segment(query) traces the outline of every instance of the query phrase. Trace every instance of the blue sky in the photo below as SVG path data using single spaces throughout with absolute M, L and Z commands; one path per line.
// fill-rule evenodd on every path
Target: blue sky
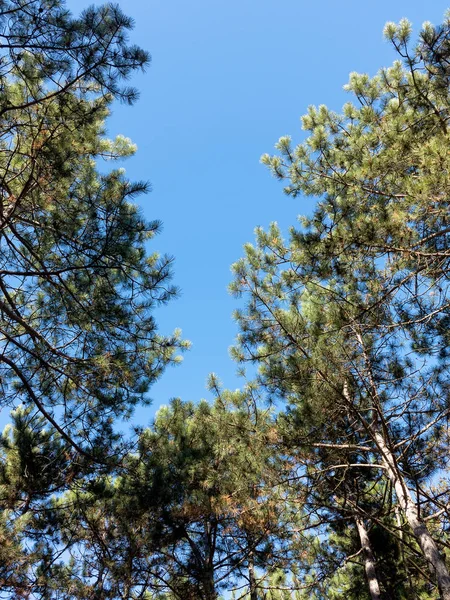
M 182 290 L 181 298 L 156 313 L 161 332 L 168 332 L 178 326 L 193 345 L 182 365 L 168 370 L 151 391 L 152 409 L 139 409 L 134 420 L 146 425 L 157 407 L 175 396 L 194 401 L 209 396 L 204 386 L 208 374 L 214 370 L 229 388 L 241 385 L 227 351 L 237 333 L 231 315 L 238 303 L 226 293 L 231 278 L 230 265 L 242 255 L 242 244 L 253 239 L 253 228 L 276 220 L 286 232 L 298 215 L 311 209 L 311 202 L 288 198 L 259 161 L 261 154 L 271 151 L 279 136 L 289 133 L 298 141 L 301 137 L 299 118 L 310 104 L 326 104 L 337 111 L 348 98 L 342 89 L 351 71 L 374 73 L 394 60 L 394 52 L 381 35 L 385 21 L 409 17 L 417 30 L 425 19 L 438 25 L 448 4 L 440 0 L 427 3 L 417 0 L 340 1 L 266 0 L 118 0 L 122 9 L 136 20 L 132 40 L 152 53 L 152 67 L 131 81 L 142 91 L 139 102 L 132 107 L 116 105 L 108 126 L 108 135 L 125 134 L 138 145 L 138 153 L 124 165 L 130 178 L 150 180 L 154 192 L 140 200 L 146 217 L 163 220 L 164 230 L 150 248 L 176 256 L 174 281 Z M 76 12 L 91 3 L 71 0 L 68 5 Z

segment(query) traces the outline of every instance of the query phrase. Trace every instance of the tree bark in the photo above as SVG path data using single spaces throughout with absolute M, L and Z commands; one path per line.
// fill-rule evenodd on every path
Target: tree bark
M 450 600 L 450 576 L 446 564 L 442 558 L 436 543 L 430 533 L 426 525 L 420 518 L 418 510 L 404 479 L 396 464 L 393 454 L 387 445 L 383 436 L 379 433 L 375 433 L 375 440 L 382 454 L 382 459 L 389 478 L 393 485 L 396 493 L 399 505 L 405 517 L 415 536 L 424 556 L 427 560 L 430 572 L 435 576 L 440 594 L 441 600 Z
M 364 557 L 364 564 L 371 600 L 381 600 L 381 594 L 375 566 L 376 563 L 369 537 L 363 521 L 359 516 L 355 520 L 359 535 Z
M 250 600 L 258 600 L 258 596 L 257 592 L 256 581 L 254 570 L 254 564 L 253 555 L 254 554 L 250 553 L 248 561 L 249 584 Z
M 215 587 L 214 577 L 213 573 L 206 575 L 203 581 L 203 586 L 204 596 L 205 600 L 217 600 L 218 596 Z
M 402 520 L 398 503 L 394 507 L 395 514 L 398 531 L 399 539 L 401 544 L 400 548 L 402 560 L 407 575 L 409 590 L 409 596 L 413 600 L 418 600 L 418 596 L 414 589 L 413 581 L 411 575 L 410 569 L 406 558 L 404 545 L 403 543 L 404 537 L 404 533 L 402 524 Z

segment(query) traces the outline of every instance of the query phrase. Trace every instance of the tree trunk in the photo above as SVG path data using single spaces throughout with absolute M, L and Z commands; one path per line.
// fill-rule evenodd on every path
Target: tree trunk
M 371 600 L 381 600 L 381 595 L 375 565 L 375 559 L 372 548 L 364 522 L 359 516 L 355 520 L 357 527 L 363 552 L 365 569 Z
M 404 479 L 396 464 L 393 454 L 387 445 L 383 437 L 380 433 L 375 433 L 375 439 L 383 456 L 383 463 L 386 468 L 388 476 L 394 487 L 398 500 L 399 505 L 403 512 L 408 523 L 411 528 L 428 563 L 429 569 L 436 578 L 441 600 L 450 600 L 450 576 L 445 563 L 440 554 L 439 550 L 426 525 L 420 518 L 418 510 Z
M 253 555 L 254 554 L 250 553 L 248 561 L 249 582 L 250 600 L 258 600 L 258 596 L 257 592 L 256 581 L 254 570 L 254 566 Z
M 214 569 L 208 569 L 204 576 L 202 584 L 204 595 L 205 600 L 217 600 L 218 596 L 217 592 L 215 588 L 214 573 Z
M 395 514 L 399 537 L 400 543 L 400 548 L 402 560 L 407 575 L 409 590 L 409 596 L 413 600 L 418 600 L 418 597 L 414 589 L 413 581 L 411 575 L 410 569 L 405 555 L 405 551 L 403 542 L 404 538 L 404 534 L 402 521 L 400 513 L 399 505 L 395 504 L 394 508 Z

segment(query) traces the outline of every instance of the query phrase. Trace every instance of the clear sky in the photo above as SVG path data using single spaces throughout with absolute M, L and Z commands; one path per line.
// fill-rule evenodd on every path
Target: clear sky
M 168 370 L 151 391 L 153 407 L 137 413 L 135 419 L 143 425 L 150 420 L 156 408 L 175 396 L 195 401 L 208 396 L 204 383 L 209 372 L 216 372 L 227 387 L 236 388 L 240 384 L 227 351 L 237 333 L 231 315 L 238 302 L 226 293 L 231 278 L 230 265 L 242 255 L 242 244 L 253 239 L 253 228 L 277 220 L 284 230 L 312 206 L 310 202 L 284 197 L 281 186 L 258 161 L 262 153 L 270 152 L 280 135 L 291 134 L 298 141 L 301 137 L 299 118 L 310 104 L 326 104 L 337 111 L 348 98 L 342 89 L 351 71 L 375 73 L 379 67 L 390 65 L 396 56 L 381 34 L 385 21 L 409 17 L 417 30 L 425 19 L 438 25 L 450 1 L 434 0 L 428 3 L 417 0 L 338 1 L 264 0 L 118 0 L 122 9 L 136 20 L 132 40 L 152 54 L 152 67 L 131 82 L 141 90 L 140 101 L 132 107 L 116 106 L 108 127 L 110 136 L 122 133 L 138 144 L 138 153 L 124 165 L 130 178 L 151 180 L 154 192 L 140 200 L 146 217 L 163 220 L 164 230 L 150 248 L 176 256 L 174 282 L 183 290 L 180 298 L 158 312 L 157 319 L 162 333 L 180 327 L 193 345 L 182 365 Z M 91 2 L 70 0 L 69 5 L 76 13 Z

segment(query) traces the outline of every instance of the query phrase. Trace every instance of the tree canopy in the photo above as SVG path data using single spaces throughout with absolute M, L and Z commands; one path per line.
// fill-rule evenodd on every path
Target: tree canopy
M 114 5 L 88 9 L 75 19 L 60 1 L 0 2 L 0 157 L 1 173 L 0 258 L 1 406 L 11 408 L 11 421 L 0 439 L 0 596 L 7 598 L 75 599 L 218 600 L 221 596 L 237 600 L 332 599 L 378 600 L 431 599 L 450 600 L 449 549 L 449 381 L 450 233 L 448 204 L 450 91 L 450 14 L 438 28 L 425 23 L 414 46 L 409 21 L 386 25 L 385 32 L 398 60 L 375 76 L 352 73 L 346 89 L 353 97 L 338 114 L 323 106 L 310 108 L 303 118 L 304 140 L 296 145 L 286 136 L 278 141 L 276 154 L 261 157 L 291 197 L 316 197 L 315 208 L 285 235 L 276 223 L 256 230 L 256 243 L 246 245 L 244 257 L 234 265 L 231 292 L 241 300 L 235 315 L 240 332 L 231 353 L 245 379 L 241 390 L 224 390 L 215 375 L 209 378 L 215 402 L 174 400 L 159 410 L 152 426 L 125 436 L 117 428 L 147 396 L 149 388 L 187 345 L 178 334 L 158 334 L 153 310 L 176 295 L 171 279 L 171 258 L 148 253 L 148 242 L 159 232 L 159 222 L 146 222 L 133 199 L 149 186 L 128 181 L 120 168 L 104 174 L 97 162 L 129 156 L 136 149 L 128 138 L 105 139 L 104 124 L 114 99 L 133 103 L 138 93 L 123 84 L 130 73 L 148 65 L 149 55 L 126 40 L 133 23 Z
M 167 302 L 177 291 L 169 284 L 171 258 L 148 253 L 146 243 L 159 231 L 159 222 L 145 222 L 133 200 L 148 188 L 145 182 L 130 183 L 119 168 L 105 175 L 97 171 L 96 160 L 121 158 L 134 153 L 134 145 L 122 135 L 111 142 L 103 137 L 103 124 L 114 97 L 132 102 L 137 92 L 120 85 L 132 70 L 145 67 L 149 59 L 145 52 L 126 43 L 126 34 L 133 23 L 114 5 L 87 10 L 75 20 L 60 2 L 27 2 L 6 2 L 1 6 L 2 31 L 1 148 L 1 317 L 2 353 L 0 357 L 3 405 L 16 406 L 18 402 L 33 404 L 77 453 L 103 460 L 105 450 L 111 443 L 113 418 L 124 417 L 171 360 L 180 344 L 177 336 L 159 336 L 151 311 L 156 305 Z
M 374 77 L 352 73 L 347 88 L 357 100 L 346 104 L 341 115 L 322 107 L 311 107 L 302 122 L 309 137 L 294 148 L 289 137 L 279 139 L 277 156 L 264 155 L 262 160 L 278 178 L 287 180 L 286 193 L 312 195 L 320 198 L 311 217 L 301 219 L 301 228 L 293 228 L 286 243 L 275 223 L 267 232 L 258 229 L 256 246 L 247 245 L 245 258 L 234 265 L 235 279 L 231 291 L 248 299 L 247 308 L 236 313 L 241 332 L 234 354 L 238 361 L 256 363 L 259 367 L 258 381 L 273 399 L 284 398 L 299 424 L 293 438 L 294 446 L 316 448 L 311 458 L 317 462 L 326 447 L 332 451 L 332 466 L 324 467 L 346 486 L 363 467 L 378 474 L 373 482 L 385 480 L 395 493 L 395 500 L 418 542 L 443 599 L 450 596 L 450 578 L 437 543 L 442 541 L 420 515 L 448 509 L 441 501 L 449 491 L 432 492 L 425 482 L 447 465 L 448 371 L 448 241 L 447 167 L 448 73 L 447 65 L 449 20 L 437 29 L 425 23 L 417 47 L 410 48 L 411 25 L 404 19 L 398 26 L 390 23 L 384 28 L 400 59 Z M 380 598 L 380 586 L 372 572 L 372 598 Z M 372 516 L 355 508 L 362 518 Z

